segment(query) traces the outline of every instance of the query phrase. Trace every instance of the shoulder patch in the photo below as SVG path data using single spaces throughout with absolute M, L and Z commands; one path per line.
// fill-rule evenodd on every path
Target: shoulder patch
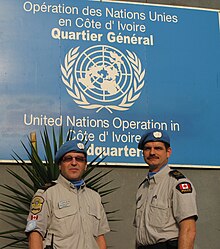
M 35 220 L 31 220 L 29 221 L 28 221 L 25 231 L 25 232 L 29 232 L 33 231 L 36 227 L 37 225 Z
M 186 178 L 182 173 L 177 170 L 173 170 L 169 172 L 169 175 L 177 179 L 178 180 L 184 178 Z
M 31 204 L 31 213 L 35 215 L 41 212 L 44 201 L 44 198 L 40 196 L 35 196 L 32 201 Z
M 176 187 L 177 191 L 178 190 L 183 194 L 188 193 L 192 193 L 192 188 L 191 183 L 187 182 L 181 182 L 183 183 L 179 183 Z

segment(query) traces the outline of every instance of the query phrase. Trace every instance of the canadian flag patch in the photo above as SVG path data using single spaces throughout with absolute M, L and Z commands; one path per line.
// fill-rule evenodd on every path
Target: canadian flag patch
M 179 190 L 182 194 L 187 193 L 192 193 L 192 188 L 191 183 L 187 182 L 181 182 L 183 183 L 179 183 L 176 187 L 178 191 Z
M 38 215 L 31 215 L 31 220 L 38 220 Z

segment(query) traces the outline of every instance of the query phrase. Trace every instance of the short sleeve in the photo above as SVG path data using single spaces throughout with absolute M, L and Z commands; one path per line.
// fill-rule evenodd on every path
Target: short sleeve
M 25 233 L 27 234 L 33 231 L 37 231 L 38 232 L 44 237 L 46 233 L 49 215 L 47 199 L 47 195 L 45 191 L 41 190 L 38 190 L 33 197 L 31 202 L 29 216 L 28 214 L 26 229 L 25 228 Z
M 196 200 L 196 191 L 193 185 L 189 180 L 185 178 L 178 181 L 174 184 L 173 191 L 173 212 L 174 216 L 178 223 L 179 223 L 184 219 L 195 216 L 195 221 L 198 217 L 197 207 Z
M 99 235 L 101 235 L 106 233 L 110 231 L 110 230 L 107 218 L 103 205 L 101 203 L 101 217 L 99 227 Z

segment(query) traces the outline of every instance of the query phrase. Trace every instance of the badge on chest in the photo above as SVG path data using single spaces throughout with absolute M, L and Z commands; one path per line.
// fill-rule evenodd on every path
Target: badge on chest
M 63 200 L 59 202 L 58 205 L 59 209 L 65 208 L 70 206 L 70 201 L 67 200 Z

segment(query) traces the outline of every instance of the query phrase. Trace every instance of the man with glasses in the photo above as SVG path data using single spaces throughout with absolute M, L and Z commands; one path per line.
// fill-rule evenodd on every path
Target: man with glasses
M 51 248 L 58 249 L 107 249 L 104 234 L 110 231 L 105 212 L 98 193 L 86 187 L 85 183 L 82 177 L 87 167 L 87 152 L 83 143 L 78 140 L 71 140 L 63 144 L 57 152 L 55 158 L 55 162 L 59 165 L 60 173 L 58 178 L 51 187 L 46 189 L 41 189 L 37 191 L 33 198 L 25 232 L 27 233 L 29 242 L 29 249 L 35 249 Z

